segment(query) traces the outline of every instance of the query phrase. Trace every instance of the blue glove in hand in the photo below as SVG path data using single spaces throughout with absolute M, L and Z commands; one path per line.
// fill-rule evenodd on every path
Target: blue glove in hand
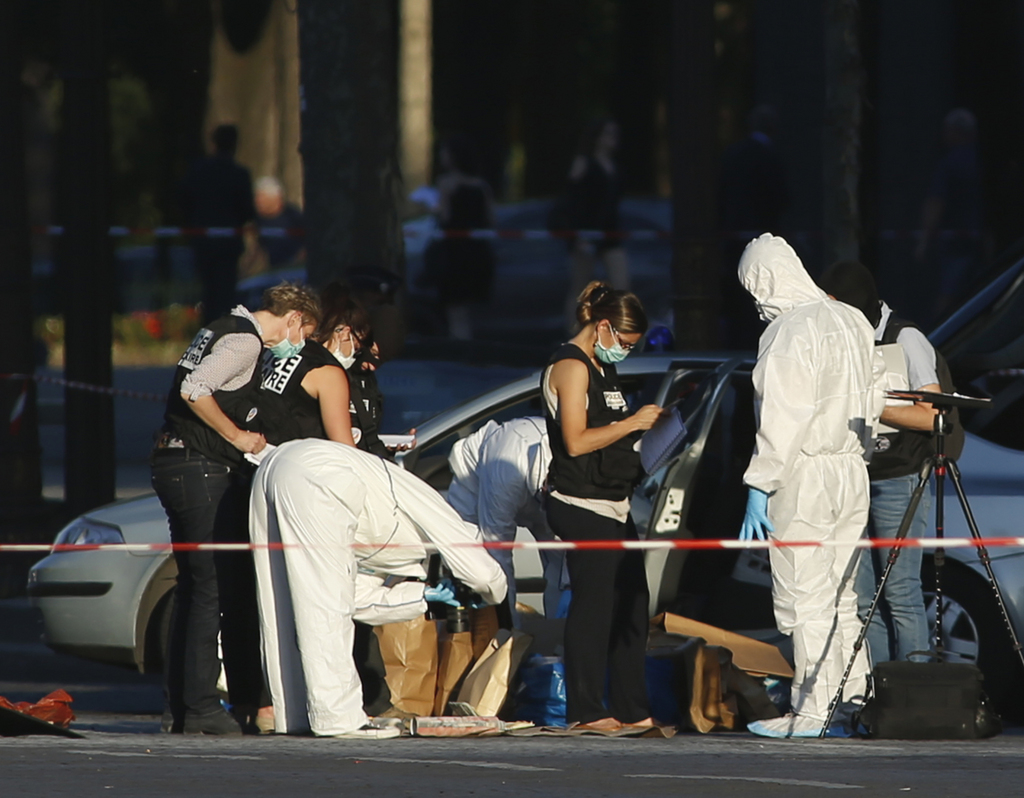
M 424 590 L 424 599 L 430 603 L 443 603 L 452 606 L 459 606 L 459 602 L 456 599 L 454 585 L 450 579 L 444 578 L 435 586 L 428 585 Z
M 738 538 L 743 541 L 757 540 L 767 540 L 767 532 L 774 532 L 774 528 L 767 515 L 767 508 L 768 494 L 756 488 L 749 488 L 748 501 L 745 515 Z

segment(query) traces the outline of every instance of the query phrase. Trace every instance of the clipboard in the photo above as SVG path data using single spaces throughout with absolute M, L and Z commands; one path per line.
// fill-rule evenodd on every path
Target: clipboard
M 640 451 L 641 464 L 647 474 L 652 474 L 676 456 L 684 447 L 687 434 L 687 428 L 677 402 L 666 407 L 663 415 L 640 439 Z

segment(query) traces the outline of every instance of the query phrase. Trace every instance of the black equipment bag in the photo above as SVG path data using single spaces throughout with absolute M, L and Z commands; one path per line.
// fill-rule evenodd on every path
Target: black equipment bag
M 994 736 L 1002 731 L 1001 721 L 989 705 L 982 688 L 983 675 L 975 665 L 938 662 L 892 662 L 877 663 L 872 673 L 873 695 L 861 712 L 860 719 L 870 737 L 886 739 L 977 739 Z

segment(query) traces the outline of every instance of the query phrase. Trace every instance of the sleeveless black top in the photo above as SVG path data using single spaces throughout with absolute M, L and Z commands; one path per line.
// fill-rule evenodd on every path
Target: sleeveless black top
M 319 401 L 308 394 L 301 384 L 305 376 L 312 370 L 323 367 L 342 368 L 336 358 L 320 344 L 308 338 L 300 353 L 290 358 L 276 359 L 269 350 L 265 350 L 262 366 L 262 381 L 259 392 L 259 410 L 260 428 L 269 443 L 276 445 L 292 440 L 304 438 L 327 439 L 327 434 L 323 425 Z
M 552 459 L 549 474 L 549 487 L 564 495 L 577 497 L 619 501 L 630 497 L 641 476 L 640 456 L 633 448 L 640 434 L 632 434 L 602 449 L 574 457 L 568 454 L 560 425 L 545 409 Z M 564 344 L 555 353 L 541 377 L 543 387 L 549 369 L 557 362 L 567 359 L 575 359 L 585 363 L 589 371 L 587 428 L 597 428 L 626 419 L 631 413 L 621 391 L 614 365 L 603 364 L 604 373 L 598 370 L 587 355 L 575 344 Z

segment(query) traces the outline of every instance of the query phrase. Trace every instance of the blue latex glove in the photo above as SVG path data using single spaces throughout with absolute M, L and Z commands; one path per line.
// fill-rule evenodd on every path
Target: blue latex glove
M 443 603 L 452 606 L 460 606 L 455 596 L 455 590 L 454 585 L 450 579 L 444 578 L 435 586 L 428 585 L 424 590 L 424 598 L 427 602 L 434 603 Z
M 767 532 L 774 532 L 774 528 L 767 515 L 767 508 L 768 494 L 756 488 L 749 488 L 748 501 L 744 518 L 738 538 L 743 541 L 757 540 L 767 540 Z

